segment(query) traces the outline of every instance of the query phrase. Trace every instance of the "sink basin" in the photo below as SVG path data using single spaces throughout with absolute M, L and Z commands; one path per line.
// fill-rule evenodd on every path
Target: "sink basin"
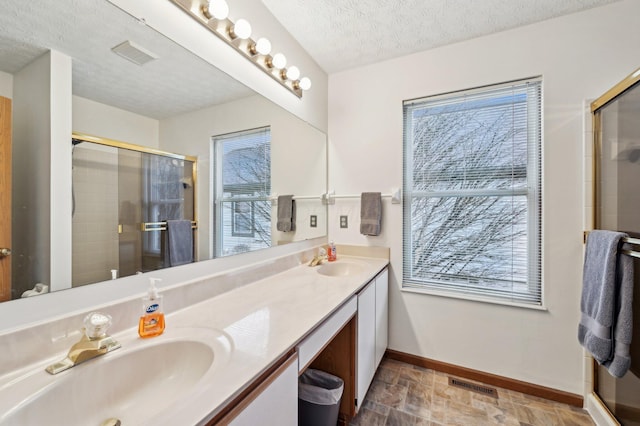
M 319 274 L 327 276 L 338 277 L 357 275 L 363 272 L 364 268 L 362 264 L 351 261 L 343 261 L 339 260 L 334 262 L 322 264 L 317 270 Z
M 119 419 L 123 425 L 142 424 L 185 397 L 189 398 L 190 393 L 198 390 L 198 384 L 211 379 L 217 369 L 228 360 L 232 345 L 226 335 L 211 329 L 176 329 L 155 338 L 121 340 L 122 348 L 74 367 L 53 377 L 40 368 L 35 369 L 0 386 L 0 425 L 15 425 L 40 424 L 94 425 L 98 426 L 110 418 Z

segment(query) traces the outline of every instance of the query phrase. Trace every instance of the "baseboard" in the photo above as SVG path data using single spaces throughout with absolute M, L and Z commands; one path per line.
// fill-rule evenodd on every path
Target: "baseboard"
M 586 397 L 585 404 L 585 408 L 591 417 L 594 422 L 597 426 L 620 426 L 620 424 L 615 418 L 596 394 L 592 392 Z
M 555 401 L 578 407 L 583 407 L 583 397 L 579 395 L 522 381 L 506 377 L 467 368 L 410 354 L 389 349 L 387 349 L 385 355 L 387 358 L 430 369 L 481 382 L 487 384 Z

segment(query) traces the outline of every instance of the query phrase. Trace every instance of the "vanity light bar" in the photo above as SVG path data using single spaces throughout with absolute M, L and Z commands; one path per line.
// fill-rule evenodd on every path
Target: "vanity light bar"
M 244 19 L 239 19 L 234 23 L 228 17 L 228 6 L 225 0 L 169 0 L 221 39 L 272 78 L 301 99 L 303 91 L 311 89 L 311 80 L 307 77 L 300 77 L 300 71 L 296 66 L 290 66 L 287 70 L 285 56 L 281 53 L 271 55 L 271 44 L 266 38 L 260 38 L 255 42 L 251 37 L 251 25 Z

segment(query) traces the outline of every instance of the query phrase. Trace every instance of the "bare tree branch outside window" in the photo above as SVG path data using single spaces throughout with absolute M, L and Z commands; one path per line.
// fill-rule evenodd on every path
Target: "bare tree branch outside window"
M 239 137 L 221 141 L 222 145 L 218 152 L 222 154 L 222 185 L 223 197 L 228 200 L 233 197 L 234 201 L 223 201 L 221 211 L 221 225 L 222 239 L 221 255 L 232 254 L 264 248 L 271 246 L 271 204 L 268 198 L 271 192 L 270 181 L 270 145 L 267 130 L 266 142 L 261 138 L 253 136 L 251 132 L 241 132 Z M 264 128 L 259 131 L 264 132 Z
M 529 291 L 528 276 L 529 265 L 528 238 L 529 201 L 528 196 L 528 106 L 526 93 L 501 93 L 497 96 L 488 96 L 477 99 L 435 103 L 409 109 L 411 114 L 409 131 L 405 136 L 405 154 L 410 156 L 410 166 L 405 172 L 405 180 L 410 179 L 411 187 L 405 207 L 409 209 L 409 215 L 405 214 L 405 227 L 410 226 L 409 252 L 411 261 L 405 260 L 405 278 L 446 288 L 449 283 L 455 283 L 456 288 L 480 289 L 484 293 L 509 291 L 525 293 Z

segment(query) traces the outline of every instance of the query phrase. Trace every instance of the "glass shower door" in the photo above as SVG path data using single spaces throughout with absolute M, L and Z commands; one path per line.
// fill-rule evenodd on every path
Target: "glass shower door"
M 141 208 L 141 223 L 154 224 L 148 227 L 142 227 L 142 265 L 144 271 L 154 270 L 170 266 L 166 254 L 167 232 L 153 229 L 156 228 L 166 229 L 165 221 L 183 219 L 194 220 L 194 190 L 193 179 L 194 165 L 191 161 L 159 155 L 145 153 L 142 157 L 142 197 L 140 202 Z
M 125 149 L 118 148 L 118 195 L 119 227 L 118 231 L 119 259 L 119 268 L 118 275 L 122 277 L 132 275 L 139 271 L 143 273 L 142 240 L 140 223 L 142 222 L 142 206 L 143 198 L 142 194 L 143 184 L 142 176 L 143 166 L 143 153 Z
M 165 252 L 166 221 L 176 219 L 195 220 L 195 161 L 176 154 L 158 154 L 121 146 L 74 139 L 73 152 L 73 274 L 73 287 L 111 279 L 113 270 L 118 278 L 167 267 Z M 196 245 L 194 232 L 194 255 Z
M 596 212 L 595 224 L 598 229 L 617 230 L 628 233 L 631 237 L 640 238 L 640 192 L 637 187 L 640 177 L 640 83 L 633 86 L 596 111 L 594 117 L 596 128 Z M 608 408 L 624 426 L 640 426 L 640 259 L 634 258 L 634 300 L 633 337 L 631 347 L 631 369 L 623 378 L 618 379 L 610 375 L 605 367 L 597 366 L 595 373 L 595 391 Z
M 111 270 L 119 270 L 118 223 L 118 149 L 75 139 L 73 142 L 72 158 L 72 286 L 76 287 L 88 284 L 107 280 L 111 278 Z

